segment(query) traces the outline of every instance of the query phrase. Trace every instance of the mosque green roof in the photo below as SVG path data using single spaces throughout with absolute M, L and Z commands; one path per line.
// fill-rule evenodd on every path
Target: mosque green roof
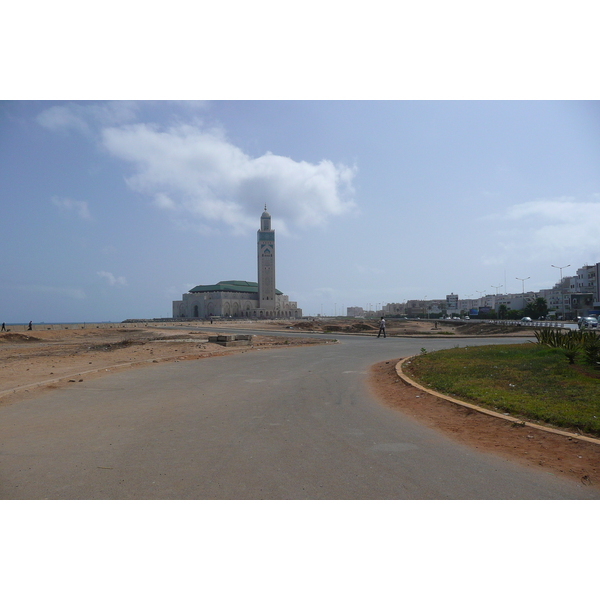
M 258 293 L 258 283 L 238 280 L 230 280 L 226 281 L 221 281 L 214 285 L 199 285 L 189 290 L 189 293 L 220 292 L 220 291 L 229 292 Z M 276 289 L 276 294 L 282 295 L 282 292 Z

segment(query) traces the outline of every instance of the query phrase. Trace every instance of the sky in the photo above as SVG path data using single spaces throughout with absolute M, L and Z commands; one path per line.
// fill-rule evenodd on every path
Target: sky
M 451 293 L 474 298 L 486 293 L 519 293 L 526 277 L 526 291 L 551 287 L 559 280 L 559 265 L 565 277 L 584 265 L 600 261 L 600 103 L 596 101 L 395 101 L 386 100 L 128 101 L 16 101 L 0 103 L 0 187 L 3 226 L 0 247 L 4 261 L 1 282 L 0 319 L 7 322 L 113 321 L 171 316 L 172 302 L 192 287 L 230 279 L 256 281 L 256 233 L 265 203 L 276 231 L 277 286 L 308 314 L 342 315 L 349 306 L 371 307 L 413 299 L 443 298 Z
M 392 14 L 385 3 L 340 8 L 338 2 L 306 0 L 301 10 L 275 2 L 197 4 L 175 1 L 168 12 L 126 0 L 82 7 L 60 0 L 50 5 L 37 2 L 33 19 L 30 4 L 13 4 L 6 9 L 0 51 L 6 57 L 0 87 L 0 186 L 2 275 L 0 279 L 0 320 L 7 322 L 114 321 L 172 316 L 172 302 L 194 286 L 232 279 L 256 281 L 256 233 L 265 203 L 274 220 L 277 254 L 276 285 L 308 314 L 342 315 L 349 306 L 369 308 L 412 299 L 442 299 L 451 292 L 464 299 L 497 292 L 519 293 L 526 278 L 526 292 L 551 287 L 559 280 L 559 265 L 568 276 L 581 266 L 600 261 L 600 118 L 595 19 L 585 17 L 592 4 L 575 1 L 568 11 L 539 10 L 539 3 L 507 0 L 501 7 L 469 1 L 401 5 Z

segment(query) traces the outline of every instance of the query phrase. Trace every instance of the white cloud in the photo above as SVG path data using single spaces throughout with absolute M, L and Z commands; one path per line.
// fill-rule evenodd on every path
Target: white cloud
M 170 210 L 175 210 L 176 206 L 175 202 L 168 196 L 163 193 L 157 193 L 154 199 L 154 205 L 160 208 Z
M 511 224 L 508 228 L 497 231 L 500 245 L 507 254 L 527 253 L 528 258 L 540 258 L 569 254 L 573 255 L 597 253 L 600 236 L 600 203 L 593 194 L 594 201 L 578 201 L 572 197 L 562 197 L 547 199 L 539 199 L 510 206 L 503 214 L 495 214 L 491 219 Z
M 126 278 L 122 276 L 116 277 L 110 272 L 102 271 L 98 271 L 97 275 L 105 279 L 107 283 L 111 286 L 120 285 L 127 285 Z
M 147 124 L 137 124 L 132 126 L 112 127 L 103 130 L 102 140 L 105 147 L 110 153 L 133 165 L 136 172 L 126 181 L 132 189 L 152 196 L 154 205 L 207 224 L 229 226 L 236 234 L 256 229 L 256 214 L 266 203 L 268 210 L 278 218 L 275 223 L 279 231 L 286 232 L 288 224 L 303 227 L 324 225 L 330 217 L 342 215 L 354 209 L 352 181 L 357 169 L 323 160 L 315 164 L 269 153 L 254 159 L 226 140 L 222 131 L 215 129 L 203 129 L 195 125 L 181 125 L 163 130 Z
M 67 198 L 59 198 L 55 196 L 50 200 L 53 204 L 63 211 L 68 212 L 75 212 L 82 220 L 91 220 L 91 215 L 88 207 L 87 202 L 74 200 Z

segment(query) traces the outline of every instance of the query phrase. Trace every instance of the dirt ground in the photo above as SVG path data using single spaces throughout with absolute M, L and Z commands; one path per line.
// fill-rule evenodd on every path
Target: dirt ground
M 395 367 L 400 359 L 382 362 L 372 366 L 369 378 L 371 387 L 383 403 L 416 419 L 428 427 L 435 429 L 458 441 L 471 445 L 481 451 L 496 454 L 525 465 L 570 478 L 584 485 L 600 486 L 600 445 L 541 431 L 525 426 L 516 426 L 511 423 L 441 399 L 411 386 L 398 377 Z
M 254 336 L 250 346 L 226 347 L 208 342 L 208 336 L 218 333 L 208 323 L 203 331 L 179 329 L 181 323 L 70 326 L 69 328 L 35 326 L 33 331 L 15 330 L 0 334 L 0 405 L 19 401 L 47 390 L 72 385 L 122 369 L 144 368 L 160 362 L 204 359 L 217 355 L 253 351 L 280 346 L 289 347 L 298 345 L 328 343 L 326 339 L 290 338 L 268 335 L 269 330 L 318 331 L 373 334 L 377 325 L 361 322 L 315 320 L 296 322 L 235 322 L 236 328 L 262 328 L 266 335 Z M 370 375 L 370 383 L 377 396 L 389 407 L 399 410 L 452 437 L 486 452 L 492 452 L 537 468 L 572 478 L 584 485 L 600 486 L 600 445 L 539 431 L 526 427 L 515 427 L 506 422 L 448 402 L 407 385 L 395 373 L 396 359 L 373 365 Z M 526 328 L 489 327 L 481 323 L 438 323 L 409 321 L 388 324 L 388 335 L 503 335 L 532 335 Z
M 208 342 L 208 337 L 220 333 L 216 331 L 179 330 L 170 332 L 169 327 L 126 326 L 104 327 L 87 326 L 76 329 L 35 329 L 31 331 L 11 331 L 0 334 L 0 404 L 13 402 L 47 390 L 75 384 L 119 370 L 146 367 L 162 362 L 204 359 L 212 356 L 252 351 L 279 346 L 287 347 L 310 344 L 329 343 L 325 340 L 286 338 L 266 335 L 254 336 L 249 346 L 227 347 Z

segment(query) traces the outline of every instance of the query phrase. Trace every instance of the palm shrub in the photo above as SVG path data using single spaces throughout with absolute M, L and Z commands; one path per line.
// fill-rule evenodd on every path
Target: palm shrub
M 575 359 L 582 349 L 582 344 L 580 340 L 576 336 L 572 336 L 567 333 L 562 341 L 561 349 L 569 361 L 569 364 L 575 364 Z
M 584 333 L 583 344 L 583 349 L 586 362 L 591 365 L 598 366 L 600 363 L 600 334 L 591 331 L 587 331 Z
M 548 346 L 554 348 L 560 348 L 563 342 L 563 339 L 565 336 L 561 330 L 557 329 L 538 329 L 534 331 L 538 344 Z
M 565 334 L 560 330 L 542 329 L 534 332 L 538 344 L 561 349 L 569 361 L 569 364 L 574 364 L 576 357 L 583 351 L 587 363 L 594 366 L 600 364 L 600 335 L 593 331 L 575 330 L 571 330 Z

